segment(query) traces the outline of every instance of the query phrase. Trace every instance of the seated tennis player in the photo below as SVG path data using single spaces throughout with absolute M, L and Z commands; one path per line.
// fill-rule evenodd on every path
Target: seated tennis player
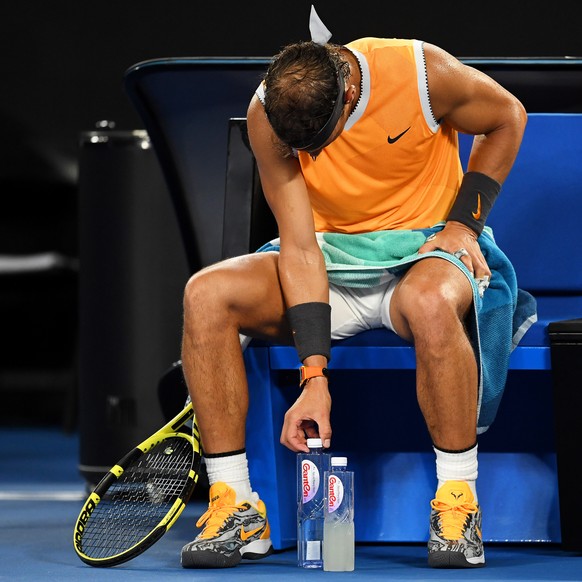
M 266 251 L 222 261 L 195 274 L 186 286 L 182 364 L 201 432 L 210 489 L 210 507 L 198 522 L 201 533 L 181 550 L 182 565 L 187 568 L 232 567 L 243 558 L 260 559 L 272 553 L 266 507 L 250 483 L 245 447 L 245 423 L 248 401 L 241 337 L 294 343 L 303 366 L 300 395 L 285 415 L 280 442 L 293 451 L 307 451 L 306 438 L 319 436 L 328 448 L 332 438 L 330 415 L 332 400 L 325 371 L 330 359 L 330 341 L 383 326 L 416 345 L 418 402 L 433 443 L 436 460 L 435 498 L 427 509 L 429 565 L 436 567 L 476 567 L 485 565 L 477 487 L 478 461 L 479 367 L 466 323 L 477 298 L 487 294 L 491 271 L 479 244 L 486 221 L 519 149 L 527 117 L 521 102 L 490 78 L 435 46 L 418 40 L 363 38 L 340 47 L 329 43 L 330 34 L 312 12 L 312 41 L 288 45 L 273 59 L 247 110 L 248 129 L 264 192 L 277 221 L 280 238 Z M 378 241 L 399 245 L 417 242 L 419 229 L 435 228 L 415 246 L 416 259 L 399 270 L 383 269 L 363 282 L 348 272 L 344 280 L 333 275 L 321 249 L 334 234 L 348 254 L 365 246 L 364 260 L 377 264 L 396 251 Z M 475 135 L 467 171 L 463 174 L 459 157 L 457 131 Z M 373 400 L 375 387 L 368 386 L 354 397 Z

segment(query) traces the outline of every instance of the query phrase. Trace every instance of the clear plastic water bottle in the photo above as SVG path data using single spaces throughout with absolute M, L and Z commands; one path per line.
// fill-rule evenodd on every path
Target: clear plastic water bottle
M 331 457 L 331 470 L 325 473 L 324 479 L 326 486 L 326 507 L 324 513 L 323 569 L 327 571 L 353 571 L 355 566 L 355 537 L 354 514 L 354 473 L 347 470 L 347 457 Z
M 305 568 L 322 568 L 323 563 L 322 554 L 324 512 L 324 473 L 329 470 L 329 454 L 324 453 L 321 438 L 311 438 L 306 441 L 311 452 L 307 453 L 301 452 L 297 454 L 297 491 L 298 509 L 297 513 L 298 535 L 298 566 Z

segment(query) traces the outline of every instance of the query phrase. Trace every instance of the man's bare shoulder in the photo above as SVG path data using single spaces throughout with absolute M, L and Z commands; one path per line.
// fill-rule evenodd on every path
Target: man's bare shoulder
M 424 49 L 429 92 L 434 114 L 437 119 L 441 118 L 457 108 L 466 104 L 471 101 L 482 99 L 506 99 L 510 96 L 502 87 L 486 74 L 470 66 L 465 64 L 442 48 L 429 43 L 424 43 Z
M 469 68 L 464 65 L 461 61 L 439 46 L 425 42 L 423 46 L 424 55 L 427 69 L 427 73 L 433 77 L 441 77 L 450 78 L 451 75 L 457 75 L 461 76 L 467 74 Z

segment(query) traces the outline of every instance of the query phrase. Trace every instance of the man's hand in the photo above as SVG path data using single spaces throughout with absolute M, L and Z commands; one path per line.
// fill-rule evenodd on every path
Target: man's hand
M 325 449 L 330 446 L 331 432 L 330 418 L 331 406 L 331 399 L 326 377 L 315 377 L 309 381 L 296 401 L 286 413 L 281 435 L 280 442 L 294 452 L 309 452 L 306 442 L 306 438 L 321 438 Z
M 490 281 L 491 273 L 479 246 L 476 233 L 468 227 L 459 222 L 453 221 L 448 221 L 443 230 L 430 237 L 425 244 L 421 246 L 418 252 L 421 254 L 436 250 L 440 250 L 454 255 L 455 253 L 477 280 L 482 280 L 486 277 Z M 467 254 L 458 253 L 464 249 Z

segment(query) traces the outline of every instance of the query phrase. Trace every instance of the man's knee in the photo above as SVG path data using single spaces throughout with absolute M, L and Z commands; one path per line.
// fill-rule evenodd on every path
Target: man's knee
M 458 281 L 448 280 L 444 278 L 439 280 L 417 280 L 404 285 L 399 296 L 399 307 L 413 334 L 422 333 L 428 328 L 434 331 L 439 329 L 444 330 L 449 329 L 451 325 L 456 325 L 464 319 L 472 303 L 472 296 L 469 285 L 459 285 Z
M 217 315 L 221 308 L 220 306 L 225 304 L 225 299 L 224 295 L 229 292 L 231 286 L 226 284 L 228 278 L 221 268 L 217 267 L 210 269 L 204 269 L 191 276 L 185 287 L 184 294 L 184 314 L 186 319 L 193 314 L 204 313 L 208 315 L 213 314 Z M 205 320 L 210 318 L 201 318 Z

